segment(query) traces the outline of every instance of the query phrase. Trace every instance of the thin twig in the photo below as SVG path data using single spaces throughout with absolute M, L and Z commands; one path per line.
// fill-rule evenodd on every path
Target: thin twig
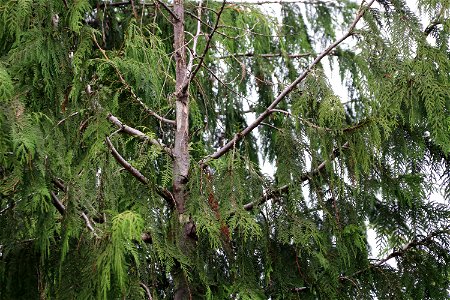
M 65 122 L 67 119 L 76 115 L 80 113 L 77 111 L 78 112 L 74 112 L 68 116 L 64 118 L 59 121 L 57 121 L 59 122 L 55 125 L 58 126 Z
M 313 54 L 309 52 L 297 54 L 290 54 L 276 53 L 272 53 L 256 54 L 252 52 L 247 52 L 249 53 L 240 53 L 225 55 L 218 57 L 218 59 L 224 59 L 232 57 L 252 57 L 273 58 L 284 57 L 293 58 L 302 58 L 312 56 Z
M 211 25 L 204 21 L 198 18 L 196 15 L 189 11 L 184 12 L 189 16 L 199 21 L 205 26 L 212 30 L 214 28 Z M 216 30 L 216 34 L 218 34 L 229 39 L 234 39 L 234 37 L 232 37 L 218 30 Z
M 189 75 L 192 71 L 194 61 L 197 56 L 197 49 L 198 39 L 202 33 L 201 31 L 201 27 L 202 21 L 201 23 L 202 17 L 201 19 L 202 9 L 202 1 L 199 1 L 199 4 L 197 10 L 197 31 L 193 38 L 193 42 L 192 51 L 190 54 L 190 58 L 189 62 L 187 66 L 187 71 Z
M 271 124 L 265 122 L 261 122 L 261 125 L 263 125 L 279 131 L 282 132 L 283 132 L 283 129 L 281 129 Z
M 255 0 L 251 1 L 245 0 L 231 0 L 229 4 L 237 4 L 256 5 L 277 4 L 283 5 L 284 4 L 298 4 L 315 5 L 319 5 L 336 6 L 336 1 L 328 0 L 330 1 L 324 0 Z
M 370 122 L 370 120 L 368 119 L 363 120 L 356 124 L 342 129 L 337 128 L 335 129 L 320 126 L 303 118 L 299 116 L 295 117 L 301 122 L 307 125 L 312 128 L 319 130 L 330 132 L 331 132 L 335 130 L 340 130 L 343 132 L 348 133 L 362 127 Z M 290 112 L 283 110 L 278 109 L 274 109 L 273 108 L 272 113 L 277 112 L 282 113 L 288 116 L 293 116 Z

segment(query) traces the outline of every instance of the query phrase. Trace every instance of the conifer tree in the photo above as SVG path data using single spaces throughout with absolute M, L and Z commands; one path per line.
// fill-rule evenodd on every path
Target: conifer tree
M 0 299 L 449 299 L 450 188 L 450 2 L 446 0 L 418 0 L 417 11 L 404 0 L 341 0 L 231 1 L 137 0 L 122 1 L 82 0 L 0 0 Z M 346 96 L 333 88 L 339 80 L 347 90 Z M 272 165 L 273 174 L 264 174 L 263 161 Z M 369 231 L 375 235 L 375 242 L 368 238 Z

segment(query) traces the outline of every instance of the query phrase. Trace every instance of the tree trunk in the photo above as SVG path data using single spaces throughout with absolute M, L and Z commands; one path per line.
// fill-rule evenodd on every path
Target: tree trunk
M 178 224 L 175 235 L 177 240 L 177 244 L 183 254 L 187 256 L 192 252 L 195 241 L 191 234 L 192 224 L 185 212 L 187 197 L 186 185 L 188 181 L 189 171 L 189 154 L 188 150 L 189 134 L 189 106 L 188 89 L 183 90 L 183 86 L 186 80 L 187 70 L 184 31 L 184 7 L 183 0 L 175 0 L 173 10 L 175 17 L 173 18 L 174 32 L 174 48 L 176 67 L 176 83 L 175 87 L 176 105 L 176 120 L 175 143 L 173 150 L 173 194 L 176 205 L 176 213 L 178 213 Z M 180 264 L 177 262 L 174 272 L 175 292 L 174 299 L 188 299 L 190 294 L 189 287 Z

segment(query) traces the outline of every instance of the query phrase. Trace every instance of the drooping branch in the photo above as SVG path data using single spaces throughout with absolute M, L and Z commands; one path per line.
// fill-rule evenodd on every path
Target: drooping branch
M 450 228 L 443 228 L 445 229 L 438 230 L 430 233 L 426 236 L 419 240 L 413 240 L 403 246 L 401 249 L 393 251 L 383 258 L 378 260 L 375 264 L 372 264 L 365 268 L 356 272 L 349 276 L 341 276 L 340 279 L 346 279 L 349 277 L 353 277 L 358 275 L 372 268 L 381 266 L 391 259 L 396 257 L 400 257 L 404 256 L 407 252 L 420 246 L 424 246 L 428 245 L 433 242 L 433 238 L 437 237 L 443 234 L 450 234 Z
M 112 144 L 109 138 L 110 137 L 106 137 L 105 141 L 113 156 L 119 164 L 123 166 L 127 171 L 142 183 L 146 185 L 149 183 L 149 180 L 138 170 L 125 160 L 115 148 Z
M 54 192 L 52 191 L 50 194 L 52 199 L 52 203 L 61 215 L 65 215 L 66 209 L 64 205 L 58 198 Z M 90 220 L 87 215 L 83 212 L 82 213 L 81 211 L 80 216 L 84 221 L 86 226 L 93 234 L 97 239 L 98 237 L 98 236 Z
M 431 32 L 433 32 L 438 25 L 442 24 L 442 15 L 444 14 L 445 10 L 445 6 L 442 6 L 439 12 L 436 16 L 425 29 L 424 32 L 425 36 L 427 36 L 431 34 Z
M 130 163 L 125 160 L 112 144 L 109 138 L 110 137 L 106 137 L 105 141 L 111 153 L 118 163 L 123 166 L 126 170 L 143 184 L 148 185 L 149 181 L 140 171 L 133 167 Z M 164 198 L 171 208 L 172 208 L 174 204 L 174 200 L 172 194 L 167 190 L 156 186 L 156 192 L 163 198 Z
M 300 176 L 300 180 L 294 184 L 302 183 L 313 178 L 321 173 L 325 170 L 327 164 L 335 159 L 340 156 L 341 150 L 349 148 L 349 143 L 347 142 L 339 148 L 334 149 L 330 156 L 328 160 L 325 160 L 321 163 L 313 170 L 305 173 Z M 277 199 L 284 194 L 289 192 L 290 185 L 285 185 L 275 190 L 270 190 L 266 192 L 266 194 L 259 199 L 245 204 L 243 208 L 248 211 L 253 209 L 255 207 L 261 205 L 266 202 L 273 199 Z
M 137 129 L 134 128 L 122 123 L 118 118 L 111 114 L 108 114 L 107 117 L 108 120 L 119 128 L 120 131 L 136 137 L 143 140 L 148 142 L 153 145 L 160 147 L 164 152 L 171 156 L 172 156 L 172 154 L 171 149 L 166 146 L 162 143 L 155 139 L 151 139 L 145 134 Z
M 58 211 L 62 216 L 65 215 L 66 209 L 64 205 L 58 198 L 54 192 L 50 193 L 52 199 L 52 203 Z M 85 222 L 86 226 L 89 230 L 93 232 L 94 236 L 98 238 L 98 236 L 95 232 L 95 230 L 90 220 L 87 215 L 83 212 L 79 215 Z M 65 186 L 60 179 L 58 179 L 54 178 L 52 181 L 58 189 L 59 189 L 64 192 L 66 191 L 66 187 Z M 141 234 L 141 240 L 145 243 L 152 243 L 152 238 L 150 233 L 146 232 Z M 96 222 L 95 218 L 94 221 Z
M 122 74 L 116 65 L 111 61 L 107 55 L 105 50 L 101 48 L 95 36 L 95 34 L 92 34 L 93 40 L 97 47 L 100 51 L 107 62 L 110 63 L 116 72 L 117 76 L 118 76 L 120 81 L 129 92 L 131 94 L 133 101 L 137 102 L 143 108 L 145 112 L 159 120 L 161 122 L 166 123 L 171 125 L 175 125 L 175 121 L 166 118 L 161 116 L 149 108 L 135 93 L 133 89 L 124 78 Z
M 280 93 L 271 104 L 267 107 L 265 111 L 256 118 L 256 120 L 234 136 L 229 142 L 212 154 L 203 159 L 200 163 L 202 166 L 210 160 L 219 158 L 229 151 L 231 149 L 240 141 L 257 127 L 269 116 L 270 116 L 279 103 L 295 89 L 300 82 L 302 82 L 317 64 L 340 44 L 353 34 L 353 32 L 357 24 L 364 14 L 367 8 L 371 6 L 375 0 L 371 0 L 365 7 L 361 6 L 353 22 L 346 33 L 344 35 L 329 46 L 310 64 L 304 72 Z

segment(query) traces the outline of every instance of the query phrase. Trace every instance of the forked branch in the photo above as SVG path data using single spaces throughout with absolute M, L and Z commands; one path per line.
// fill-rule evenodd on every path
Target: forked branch
M 187 74 L 187 78 L 182 86 L 180 91 L 177 91 L 177 93 L 182 94 L 186 93 L 187 89 L 188 89 L 191 82 L 195 77 L 198 72 L 202 66 L 204 60 L 211 46 L 211 42 L 213 37 L 219 26 L 220 19 L 225 7 L 226 1 L 227 0 L 224 0 L 217 14 L 217 18 L 215 24 L 213 28 L 206 38 L 206 45 L 201 56 L 200 55 L 199 61 L 194 70 L 189 70 L 189 73 Z
M 58 198 L 54 192 L 51 192 L 50 194 L 52 199 L 52 203 L 61 215 L 64 215 L 66 211 L 66 209 L 64 205 Z M 93 226 L 92 225 L 90 220 L 87 215 L 83 212 L 79 214 L 81 215 L 80 216 L 84 221 L 86 226 L 93 234 L 97 239 L 98 237 L 98 236 Z
M 171 8 L 169 8 L 165 2 L 160 0 L 156 0 L 156 2 L 164 8 L 174 19 L 175 20 L 179 20 L 179 17 L 175 14 Z

